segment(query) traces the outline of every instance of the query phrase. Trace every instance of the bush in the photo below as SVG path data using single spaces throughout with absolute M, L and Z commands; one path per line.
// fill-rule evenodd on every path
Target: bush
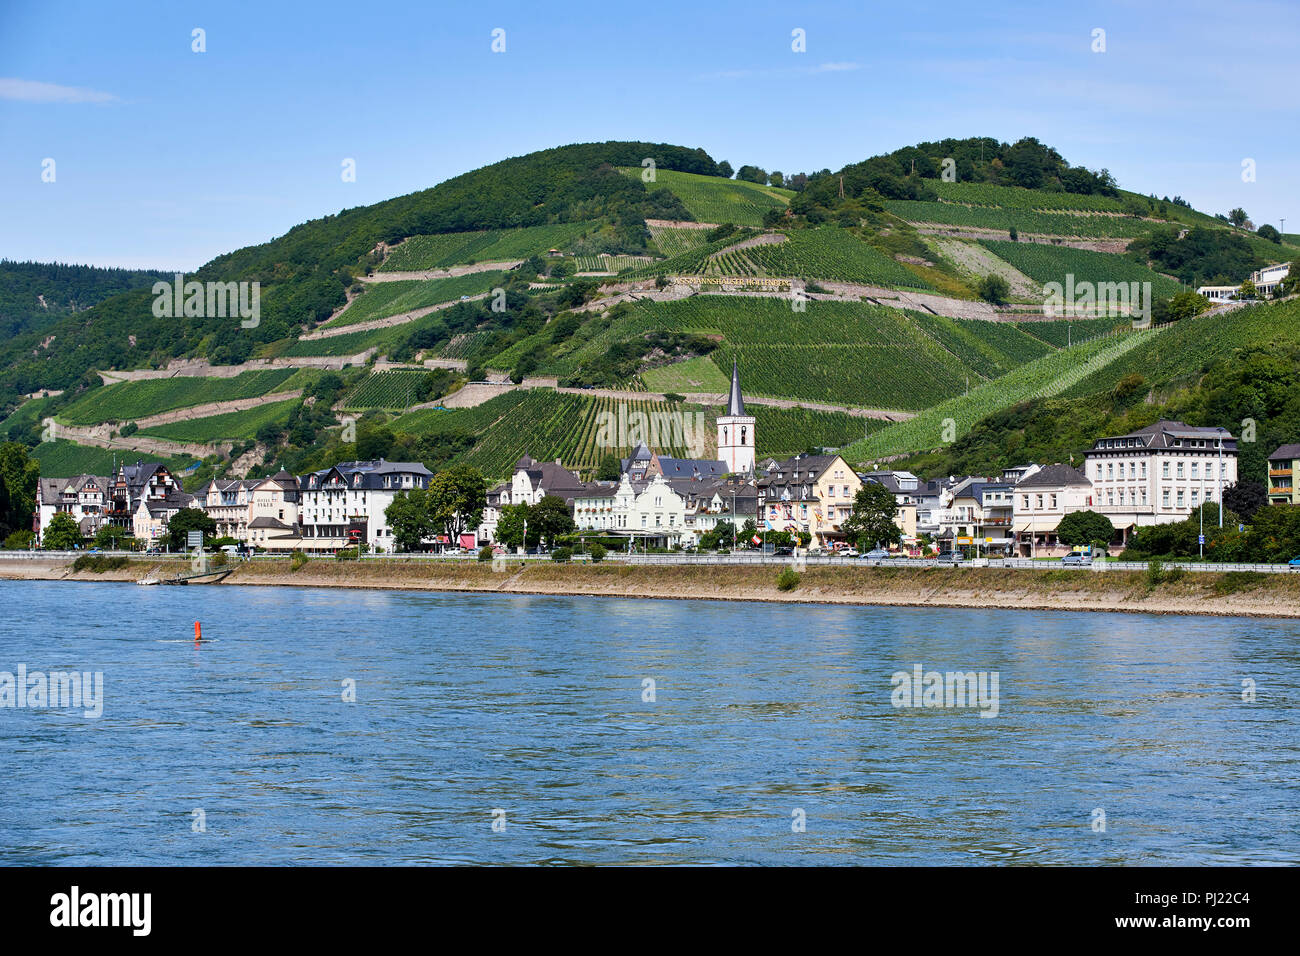
M 1006 279 L 996 274 L 990 274 L 982 278 L 978 284 L 977 291 L 981 299 L 995 305 L 1003 305 L 1007 303 L 1010 293 L 1010 286 Z
M 28 550 L 31 546 L 35 535 L 30 529 L 20 529 L 11 533 L 5 540 L 4 547 L 9 550 Z
M 478 551 L 477 560 L 480 562 L 488 562 L 492 560 L 493 556 L 493 549 L 491 545 L 485 545 Z
M 129 559 L 122 556 L 109 557 L 101 555 L 84 554 L 77 557 L 72 564 L 73 572 L 88 571 L 97 573 L 124 568 L 130 564 Z
M 1215 594 L 1226 595 L 1250 589 L 1260 585 L 1265 581 L 1265 576 L 1262 572 L 1244 571 L 1232 571 L 1224 574 L 1214 585 Z
M 1163 575 L 1163 565 L 1161 561 L 1152 559 L 1148 562 L 1145 574 L 1148 587 L 1154 587 L 1160 585 Z
M 791 567 L 784 567 L 777 577 L 777 585 L 778 589 L 784 592 L 791 591 L 798 587 L 801 581 L 801 575 Z
M 551 557 L 552 561 L 559 563 L 566 563 L 570 561 L 573 553 L 573 549 L 569 547 L 561 547 L 553 551 Z
M 291 570 L 296 571 L 306 564 L 309 559 L 305 552 L 298 550 L 293 550 L 291 558 Z
M 604 559 L 608 553 L 608 549 L 600 543 L 593 543 L 590 549 L 590 553 L 593 563 L 598 563 Z

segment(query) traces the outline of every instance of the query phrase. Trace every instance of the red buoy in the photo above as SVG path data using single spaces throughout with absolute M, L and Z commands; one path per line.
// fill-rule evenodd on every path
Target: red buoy
M 197 643 L 201 641 L 201 626 L 199 621 L 195 621 L 194 626 L 195 642 Z

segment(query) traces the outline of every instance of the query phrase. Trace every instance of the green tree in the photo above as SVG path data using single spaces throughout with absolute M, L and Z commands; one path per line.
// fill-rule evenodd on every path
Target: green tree
M 742 165 L 736 174 L 736 180 L 746 181 L 761 185 L 766 185 L 768 181 L 768 176 L 767 172 L 757 166 L 749 165 Z
M 93 540 L 96 547 L 107 550 L 129 550 L 134 548 L 136 542 L 130 530 L 117 525 L 105 524 L 100 527 L 96 533 Z
M 1010 287 L 1008 281 L 1002 276 L 995 274 L 990 274 L 983 277 L 978 284 L 977 290 L 981 299 L 995 305 L 1002 305 L 1007 303 L 1010 293 Z
M 433 525 L 438 526 L 454 544 L 462 532 L 476 529 L 481 522 L 483 511 L 486 505 L 486 483 L 481 473 L 475 468 L 465 465 L 456 465 L 441 471 L 431 481 L 425 501 L 431 512 L 430 520 Z
M 1280 244 L 1282 240 L 1281 234 L 1276 228 L 1268 224 L 1266 224 L 1259 227 L 1257 231 L 1257 235 L 1270 241 Z
M 30 458 L 27 448 L 18 442 L 6 442 L 0 445 L 0 539 L 17 530 L 31 530 L 35 508 L 35 498 L 40 469 L 39 462 Z
M 564 500 L 558 496 L 546 495 L 531 510 L 529 516 L 529 532 L 530 538 L 535 530 L 541 539 L 552 545 L 559 536 L 571 533 L 576 530 L 576 525 Z
M 526 503 L 502 506 L 496 529 L 496 540 L 507 548 L 514 549 L 525 545 L 525 527 L 527 527 L 528 541 L 526 546 L 534 546 L 538 540 L 538 533 L 536 527 L 526 523 L 532 508 Z
M 1245 224 L 1249 217 L 1243 208 L 1238 207 L 1231 210 L 1228 215 L 1228 219 L 1234 226 L 1241 227 Z
M 200 508 L 184 508 L 177 511 L 169 520 L 167 524 L 166 541 L 173 550 L 183 551 L 186 547 L 188 531 L 201 531 L 206 542 L 216 536 L 216 521 Z
M 900 536 L 900 531 L 894 520 L 897 512 L 897 503 L 893 494 L 881 484 L 873 481 L 866 481 L 856 494 L 851 514 L 843 523 L 842 528 L 846 536 L 860 548 L 897 543 Z
M 1069 545 L 1088 545 L 1095 541 L 1110 542 L 1114 535 L 1114 526 L 1107 517 L 1091 510 L 1083 510 L 1066 514 L 1061 520 L 1057 529 L 1057 537 L 1060 542 Z
M 81 544 L 82 538 L 76 521 L 67 512 L 57 512 L 51 519 L 43 534 L 43 547 L 47 550 L 64 551 L 74 549 Z
M 717 164 L 717 174 L 724 178 L 730 178 L 733 176 L 734 172 L 733 168 L 729 162 L 724 160 Z
M 430 490 L 416 488 L 409 491 L 399 492 L 385 510 L 385 517 L 393 536 L 398 551 L 411 552 L 420 550 L 424 541 L 433 537 L 438 529 L 430 503 Z
M 1258 291 L 1252 279 L 1246 279 L 1240 286 L 1236 294 L 1238 299 L 1252 299 L 1258 297 Z
M 595 479 L 599 481 L 618 481 L 621 476 L 621 462 L 617 455 L 610 453 L 603 457 L 596 471 Z

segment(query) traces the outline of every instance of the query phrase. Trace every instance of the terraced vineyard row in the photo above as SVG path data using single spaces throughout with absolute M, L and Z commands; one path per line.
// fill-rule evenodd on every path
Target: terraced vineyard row
M 648 226 L 654 244 L 665 257 L 673 257 L 687 253 L 706 243 L 708 231 L 703 229 L 664 227 Z
M 258 406 L 250 410 L 174 422 L 141 430 L 137 434 L 185 442 L 247 441 L 254 438 L 261 427 L 268 423 L 282 425 L 286 422 L 297 400 L 290 400 Z
M 951 202 L 1018 209 L 1067 210 L 1124 212 L 1121 198 L 1030 189 L 1016 186 L 1004 186 L 981 183 L 947 182 L 940 180 L 930 180 L 926 183 L 933 187 L 942 199 Z
M 844 450 L 845 460 L 854 463 L 933 449 L 965 435 L 980 418 L 1030 399 L 1056 396 L 1163 332 L 1146 331 L 1097 338 L 1087 343 L 1051 352 L 963 395 L 930 407 L 908 421 L 892 424 Z
M 1085 238 L 1133 238 L 1151 231 L 1153 224 L 1133 217 L 1101 215 L 1073 215 L 1062 213 L 1048 213 L 1027 209 L 1007 209 L 979 206 L 972 207 L 955 203 L 900 200 L 886 201 L 888 211 L 909 222 L 996 230 L 1006 232 L 1013 228 L 1022 233 Z
M 575 260 L 578 271 L 587 272 L 611 271 L 616 273 L 628 269 L 638 268 L 646 265 L 651 261 L 650 257 L 626 255 L 610 255 L 608 256 L 576 256 Z
M 324 327 L 334 328 L 387 317 L 456 300 L 463 296 L 471 296 L 487 292 L 504 284 L 507 274 L 503 271 L 487 271 L 454 277 L 428 280 L 404 280 L 371 284 L 340 314 L 326 323 Z
M 931 286 L 903 265 L 842 229 L 831 227 L 791 230 L 784 243 L 749 247 L 744 250 L 745 256 L 773 276 L 788 276 L 932 290 Z
M 652 417 L 676 411 L 695 413 L 697 406 L 673 406 L 657 401 L 629 401 L 559 393 L 541 388 L 508 392 L 472 409 L 422 410 L 398 417 L 392 424 L 394 430 L 428 434 L 443 434 L 463 430 L 479 436 L 476 445 L 459 459 L 478 468 L 486 475 L 503 478 L 509 475 L 515 462 L 526 454 L 540 460 L 559 459 L 568 467 L 586 471 L 594 470 L 607 454 L 626 455 L 631 446 L 607 447 L 603 444 L 621 437 L 636 438 L 632 432 L 620 437 L 617 427 L 603 435 L 601 413 L 610 413 L 617 423 L 620 404 L 629 416 L 636 412 Z M 680 428 L 660 429 L 657 435 L 660 452 L 684 457 L 687 452 Z
M 107 476 L 113 473 L 116 466 L 122 465 L 130 452 L 76 444 L 66 440 L 58 440 L 54 442 L 41 443 L 31 450 L 31 457 L 40 462 L 40 473 L 42 477 L 72 477 L 84 474 Z M 150 456 L 152 460 L 160 460 L 174 474 L 179 474 L 197 462 L 193 459 L 160 459 L 156 456 Z
M 561 223 L 510 229 L 412 236 L 394 248 L 379 270 L 384 272 L 429 270 L 479 262 L 508 261 L 546 254 L 550 248 L 566 249 L 578 237 L 599 228 L 600 222 Z
M 757 230 L 743 230 L 723 239 L 703 243 L 688 251 L 669 258 L 648 264 L 630 272 L 624 278 L 647 278 L 659 275 L 703 275 L 710 258 L 716 253 L 744 239 L 757 234 Z
M 982 245 L 1026 275 L 1041 283 L 1056 282 L 1065 285 L 1067 274 L 1073 274 L 1076 287 L 1081 282 L 1102 283 L 1151 282 L 1153 295 L 1163 297 L 1178 293 L 1182 287 L 1179 282 L 1157 274 L 1145 266 L 1117 255 L 1067 247 L 1041 244 L 990 240 L 981 240 Z
M 666 188 L 680 199 L 682 203 L 697 221 L 712 223 L 732 223 L 738 225 L 761 226 L 764 213 L 771 209 L 785 209 L 793 192 L 741 181 L 661 169 L 656 171 L 656 183 L 647 184 L 647 189 Z M 628 176 L 641 179 L 642 169 L 620 169 Z
M 343 408 L 360 410 L 374 408 L 391 410 L 407 408 L 417 402 L 416 395 L 419 384 L 430 373 L 417 370 L 389 370 L 377 372 L 372 372 L 361 379 L 345 398 Z
M 179 377 L 133 381 L 104 386 L 94 389 L 59 412 L 55 418 L 67 424 L 86 426 L 112 421 L 127 421 L 183 407 L 220 401 L 257 397 L 279 389 L 295 372 L 291 369 L 270 369 L 245 372 L 232 378 L 202 377 Z
M 1022 331 L 1013 324 L 970 320 L 960 320 L 923 313 L 909 313 L 920 326 L 960 359 L 965 366 L 984 378 L 995 378 L 1026 362 L 1034 360 L 1050 350 L 1046 344 Z
M 1115 331 L 1117 324 L 1115 319 L 1104 318 L 1100 319 L 1081 319 L 1070 321 L 1061 320 L 1022 323 L 1020 327 L 1028 334 L 1058 348 L 1063 348 L 1070 344 L 1083 342 L 1102 334 Z M 1127 325 L 1127 320 L 1120 320 L 1122 325 Z

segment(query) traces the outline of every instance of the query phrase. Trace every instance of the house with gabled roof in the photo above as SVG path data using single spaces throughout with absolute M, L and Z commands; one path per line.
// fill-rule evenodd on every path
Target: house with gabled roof
M 377 551 L 392 551 L 396 543 L 384 512 L 399 493 L 428 488 L 433 475 L 424 465 L 417 462 L 390 462 L 382 458 L 376 460 L 344 462 L 297 478 L 302 544 L 303 550 L 332 551 L 362 542 Z
M 76 521 L 83 537 L 91 537 L 109 520 L 107 514 L 111 501 L 109 494 L 111 483 L 107 477 L 84 474 L 66 478 L 40 478 L 37 483 L 33 529 L 39 545 L 42 541 L 43 533 L 56 513 L 67 513 Z
M 841 525 L 852 513 L 855 497 L 863 482 L 840 455 L 813 455 L 801 454 L 774 465 L 757 479 L 757 504 L 760 534 L 768 530 L 809 534 L 812 546 L 831 547 L 846 540 Z
M 1092 483 L 1082 471 L 1070 465 L 1057 463 L 1048 466 L 1037 467 L 1016 483 L 1013 492 L 1015 505 L 1013 522 L 1017 553 L 1023 557 L 1058 556 L 1066 553 L 1075 542 L 1060 542 L 1056 533 L 1061 520 L 1069 513 L 1093 509 L 1094 495 Z

